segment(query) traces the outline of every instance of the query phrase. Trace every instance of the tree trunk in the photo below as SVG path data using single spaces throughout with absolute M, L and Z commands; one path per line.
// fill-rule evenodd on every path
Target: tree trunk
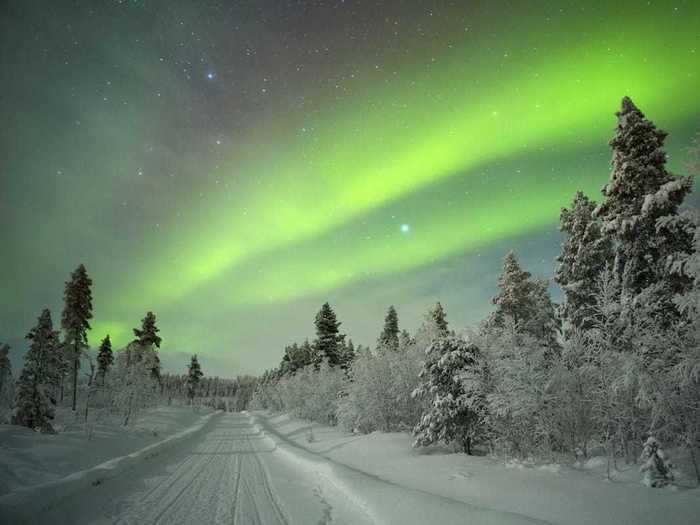
M 87 424 L 88 420 L 89 403 L 90 399 L 90 395 L 91 391 L 89 387 L 88 389 L 86 401 L 85 410 L 85 414 L 84 418 L 85 420 L 85 424 Z
M 692 462 L 695 471 L 697 486 L 699 486 L 700 488 L 700 467 L 699 469 L 698 463 L 695 456 L 694 450 L 691 443 L 690 449 L 689 449 Z
M 471 446 L 471 437 L 465 437 L 463 440 L 463 451 L 468 455 L 472 455 Z
M 127 426 L 128 424 L 131 413 L 131 408 L 132 404 L 133 394 L 130 394 L 129 399 L 128 408 L 127 406 L 127 411 L 123 426 Z
M 79 364 L 78 349 L 77 343 L 75 349 L 76 355 L 74 356 L 73 377 L 73 389 L 72 406 L 72 410 L 76 412 L 77 394 L 77 390 L 78 368 Z

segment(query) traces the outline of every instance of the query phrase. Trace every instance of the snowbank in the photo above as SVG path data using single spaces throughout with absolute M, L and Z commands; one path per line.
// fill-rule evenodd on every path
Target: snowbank
M 145 427 L 143 423 L 135 429 L 114 429 L 95 443 L 83 441 L 83 449 L 74 450 L 71 433 L 50 436 L 38 434 L 18 427 L 0 429 L 3 438 L 10 437 L 9 444 L 3 440 L 2 455 L 4 472 L 0 472 L 3 477 L 7 472 L 12 473 L 3 459 L 17 455 L 21 450 L 10 446 L 19 442 L 31 448 L 20 461 L 14 460 L 10 466 L 15 467 L 14 478 L 21 478 L 27 469 L 34 474 L 23 479 L 38 478 L 42 468 L 46 469 L 43 476 L 51 480 L 19 488 L 0 496 L 0 522 L 18 524 L 26 522 L 39 510 L 47 509 L 59 501 L 116 476 L 143 460 L 159 454 L 165 450 L 194 436 L 206 426 L 218 412 L 197 413 L 185 408 L 162 407 L 151 412 L 152 418 Z M 91 458 L 102 456 L 104 462 L 61 477 L 56 477 L 55 473 L 68 465 L 77 465 L 70 462 L 71 457 L 92 448 L 86 455 Z M 106 460 L 119 449 L 123 449 L 123 443 L 132 445 L 146 439 L 152 443 L 126 454 Z M 55 452 L 62 450 L 73 452 L 60 459 Z M 162 434 L 171 434 L 163 440 Z M 134 438 L 133 433 L 142 438 Z
M 374 433 L 367 435 L 355 435 L 281 415 L 273 416 L 266 413 L 254 412 L 257 422 L 278 444 L 292 446 L 306 454 L 307 459 L 328 460 L 337 467 L 335 474 L 349 486 L 348 490 L 360 496 L 374 515 L 396 517 L 398 507 L 411 508 L 417 496 L 442 498 L 446 506 L 461 503 L 469 514 L 478 513 L 474 523 L 507 522 L 537 522 L 581 525 L 594 523 L 598 525 L 688 524 L 697 522 L 700 511 L 700 490 L 668 489 L 650 489 L 641 485 L 637 466 L 629 466 L 625 472 L 619 472 L 615 482 L 604 481 L 605 462 L 593 460 L 588 462 L 585 469 L 559 464 L 539 465 L 498 461 L 487 457 L 471 457 L 453 453 L 443 446 L 416 450 L 411 447 L 411 437 L 404 433 Z M 395 501 L 396 507 L 389 509 L 395 500 L 379 485 L 367 491 L 371 479 L 411 491 L 411 497 Z M 391 519 L 387 523 L 420 523 L 412 513 L 407 522 Z M 436 512 L 432 512 L 425 522 L 435 522 Z M 426 498 L 425 506 L 435 509 Z

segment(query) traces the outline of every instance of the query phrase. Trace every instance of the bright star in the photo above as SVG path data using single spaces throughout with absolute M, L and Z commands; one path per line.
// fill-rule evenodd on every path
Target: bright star
M 400 228 L 402 233 L 408 233 L 410 230 L 410 225 L 405 223 L 400 226 Z
M 215 73 L 210 72 L 208 74 L 207 72 L 207 77 L 209 80 L 213 80 L 215 75 L 213 74 Z

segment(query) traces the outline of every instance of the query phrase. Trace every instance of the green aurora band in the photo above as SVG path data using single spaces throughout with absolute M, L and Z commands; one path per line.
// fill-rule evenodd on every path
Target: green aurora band
M 355 96 L 312 116 L 294 114 L 258 125 L 246 147 L 234 148 L 222 170 L 240 173 L 243 181 L 237 197 L 211 202 L 194 221 L 173 222 L 175 233 L 152 239 L 153 253 L 128 284 L 115 284 L 107 295 L 98 295 L 92 341 L 109 332 L 119 345 L 127 340 L 131 323 L 116 319 L 121 305 L 147 297 L 155 310 L 188 301 L 188 297 L 204 289 L 225 298 L 227 304 L 275 303 L 343 287 L 368 277 L 407 271 L 460 252 L 481 248 L 496 240 L 555 227 L 559 207 L 569 202 L 575 190 L 582 189 L 595 198 L 606 173 L 582 173 L 572 168 L 572 177 L 552 179 L 530 169 L 507 179 L 495 175 L 476 182 L 481 170 L 496 162 L 526 154 L 569 153 L 604 146 L 614 127 L 613 115 L 623 95 L 631 95 L 641 108 L 665 130 L 686 129 L 700 110 L 697 95 L 700 91 L 700 40 L 697 16 L 677 17 L 672 31 L 658 32 L 648 9 L 643 16 L 626 18 L 624 27 L 589 27 L 580 40 L 564 39 L 570 45 L 560 45 L 561 36 L 576 32 L 576 26 L 558 28 L 559 39 L 553 38 L 532 57 L 521 61 L 514 36 L 507 68 L 493 56 L 480 56 L 479 46 L 455 46 L 427 66 L 406 65 L 398 68 L 394 82 L 373 85 L 370 74 L 353 79 Z M 409 235 L 398 235 L 387 222 L 369 229 L 370 243 L 355 224 L 370 215 L 386 216 L 397 203 L 453 178 L 475 178 L 474 186 L 462 203 L 411 212 L 415 225 Z M 333 234 L 346 228 L 350 233 L 338 244 Z M 177 339 L 176 323 L 166 329 Z M 102 312 L 115 313 L 108 321 Z M 310 132 L 300 133 L 301 123 Z

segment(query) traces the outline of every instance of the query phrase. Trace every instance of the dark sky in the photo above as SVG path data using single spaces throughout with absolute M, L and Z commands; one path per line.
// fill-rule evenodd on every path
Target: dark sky
M 25 335 L 45 306 L 60 320 L 63 284 L 71 270 L 83 262 L 94 280 L 95 317 L 89 339 L 95 345 L 106 333 L 123 345 L 148 309 L 157 313 L 164 340 L 163 360 L 170 369 L 185 368 L 187 353 L 199 352 L 204 367 L 221 375 L 258 371 L 278 363 L 284 344 L 313 335 L 313 318 L 321 303 L 330 300 L 354 341 L 373 345 L 389 303 L 397 307 L 401 325 L 413 331 L 431 303 L 442 301 L 456 330 L 478 321 L 488 310 L 503 255 L 514 248 L 527 269 L 539 276 L 552 276 L 559 243 L 558 212 L 580 188 L 596 199 L 609 174 L 609 141 L 621 98 L 628 94 L 646 114 L 671 134 L 667 142 L 671 169 L 682 174 L 690 139 L 700 126 L 700 6 L 695 2 L 551 2 L 305 1 L 171 2 L 8 1 L 0 7 L 1 90 L 0 95 L 0 183 L 1 259 L 0 339 L 23 352 Z

